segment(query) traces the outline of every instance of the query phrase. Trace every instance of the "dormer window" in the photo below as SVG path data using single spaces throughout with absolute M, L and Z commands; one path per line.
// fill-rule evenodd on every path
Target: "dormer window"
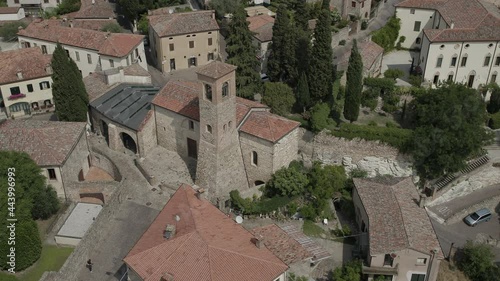
M 228 82 L 224 82 L 222 86 L 222 97 L 227 97 L 229 94 L 229 86 Z
M 212 89 L 211 85 L 207 84 L 205 84 L 205 99 L 210 100 L 208 101 L 212 101 Z

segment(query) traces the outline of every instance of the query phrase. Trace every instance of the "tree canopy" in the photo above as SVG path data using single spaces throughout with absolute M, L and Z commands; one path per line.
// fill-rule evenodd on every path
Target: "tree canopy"
M 298 167 L 295 165 L 290 164 L 289 167 L 284 167 L 275 172 L 272 176 L 271 180 L 268 181 L 266 187 L 273 195 L 288 196 L 292 197 L 293 196 L 301 195 L 304 191 L 309 182 L 307 175 Z
M 344 117 L 352 123 L 358 119 L 363 87 L 363 66 L 362 59 L 357 46 L 357 42 L 358 41 L 354 40 L 349 60 L 347 72 L 346 74 L 347 78 L 345 95 L 344 108 Z
M 332 94 L 332 87 L 333 81 L 331 81 L 333 73 L 333 64 L 332 66 L 333 56 L 331 44 L 332 38 L 330 26 L 331 26 L 330 12 L 326 10 L 322 10 L 319 17 L 314 33 L 314 43 L 312 49 L 308 76 L 309 80 L 310 91 L 313 102 L 319 102 L 321 101 L 326 102 Z
M 299 110 L 306 111 L 309 107 L 311 102 L 310 101 L 310 95 L 307 76 L 305 73 L 302 73 L 298 82 L 296 89 L 296 98 L 297 106 Z
M 236 77 L 237 95 L 243 97 L 253 99 L 253 96 L 261 90 L 262 86 L 260 75 L 258 70 L 260 67 L 260 63 L 256 56 L 257 51 L 255 46 L 252 43 L 252 34 L 248 27 L 248 23 L 246 20 L 246 12 L 241 5 L 234 14 L 229 26 L 229 33 L 226 39 L 226 49 L 228 56 L 227 62 L 237 66 Z
M 122 27 L 119 24 L 115 23 L 106 23 L 101 29 L 101 31 L 115 33 L 122 33 L 123 31 Z
M 330 122 L 329 118 L 331 109 L 327 103 L 317 103 L 311 110 L 311 117 L 309 121 L 311 129 L 314 132 L 319 132 L 328 126 Z
M 500 271 L 498 267 L 493 264 L 493 261 L 495 256 L 490 246 L 486 244 L 476 243 L 471 242 L 473 241 L 468 241 L 462 250 L 463 250 L 463 254 L 462 259 L 460 259 L 458 263 L 458 267 L 473 281 L 482 281 L 487 280 L 492 281 L 496 280 L 496 281 L 500 280 Z
M 209 8 L 215 10 L 216 16 L 218 19 L 222 19 L 227 14 L 233 14 L 241 7 L 242 3 L 240 0 L 211 0 L 208 4 Z
M 27 27 L 27 23 L 20 21 L 16 21 L 18 22 L 12 22 L 4 24 L 0 29 L 0 37 L 2 37 L 2 41 L 9 42 L 17 40 L 17 34 L 19 31 L 19 27 L 23 27 L 23 28 Z
M 420 175 L 430 179 L 438 177 L 446 173 L 452 173 L 458 171 L 464 167 L 468 158 L 479 151 L 484 144 L 491 139 L 491 135 L 486 132 L 484 128 L 486 117 L 485 105 L 477 91 L 460 84 L 443 84 L 440 88 L 421 92 L 412 103 L 415 113 L 415 130 L 410 145 L 417 169 Z
M 264 93 L 262 98 L 262 102 L 270 107 L 272 112 L 279 115 L 284 116 L 288 115 L 291 111 L 294 104 L 296 100 L 292 90 L 287 84 L 280 82 L 270 82 L 264 84 Z
M 355 260 L 347 263 L 341 267 L 337 267 L 333 272 L 332 276 L 334 281 L 359 281 L 361 280 L 362 272 L 362 262 L 357 260 Z
M 31 158 L 26 153 L 22 153 L 10 151 L 0 151 L 0 199 L 0 206 L 5 207 L 0 209 L 0 240 L 6 242 L 0 244 L 0 268 L 5 269 L 9 267 L 7 263 L 7 256 L 11 247 L 15 247 L 16 253 L 16 271 L 24 269 L 30 266 L 40 257 L 41 251 L 41 241 L 39 235 L 38 228 L 34 220 L 40 218 L 45 219 L 57 212 L 59 205 L 55 192 L 51 187 L 46 185 L 46 178 L 41 174 L 41 170 Z M 9 223 L 6 218 L 16 218 L 15 229 L 16 237 L 15 244 L 10 245 L 7 243 L 10 232 L 6 225 Z M 15 205 L 12 205 L 12 201 L 8 201 L 8 197 L 15 198 Z M 14 212 L 14 216 L 10 216 L 10 212 Z M 9 211 L 8 207 L 16 208 Z
M 56 108 L 56 115 L 60 121 L 76 121 L 83 122 L 87 121 L 88 102 L 89 104 L 88 96 L 82 78 L 81 74 L 76 64 L 67 54 L 63 47 L 58 43 L 52 57 L 52 64 L 53 75 L 52 73 L 53 87 L 52 92 Z

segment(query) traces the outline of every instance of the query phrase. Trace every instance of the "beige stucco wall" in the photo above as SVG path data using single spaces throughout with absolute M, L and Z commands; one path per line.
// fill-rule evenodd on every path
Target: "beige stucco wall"
M 65 191 L 63 186 L 61 173 L 60 168 L 61 167 L 55 166 L 45 166 L 47 167 L 42 167 L 42 174 L 46 177 L 47 181 L 47 184 L 52 186 L 56 192 L 58 197 L 61 198 L 65 198 Z M 56 179 L 53 179 L 53 180 L 49 178 L 49 174 L 48 170 L 50 169 L 54 169 L 56 175 Z
M 394 276 L 392 281 L 407 281 L 411 280 L 412 274 L 422 274 L 427 275 L 428 273 L 429 265 L 432 263 L 429 281 L 435 281 L 437 277 L 437 273 L 439 268 L 440 260 L 433 258 L 431 254 L 425 254 L 415 250 L 411 249 L 407 249 L 398 251 L 393 252 L 398 256 L 394 258 L 393 267 L 398 267 L 398 274 Z M 370 266 L 375 267 L 383 267 L 385 253 L 380 255 L 372 256 Z M 426 264 L 417 264 L 417 258 L 426 258 Z
M 158 145 L 159 145 L 171 151 L 177 152 L 181 157 L 186 159 L 188 157 L 187 142 L 187 138 L 194 139 L 199 145 L 199 122 L 188 118 L 173 112 L 157 106 L 154 106 L 155 110 L 156 128 Z M 189 130 L 189 120 L 194 121 L 194 130 Z
M 500 41 L 470 42 L 442 42 L 430 43 L 426 37 L 424 41 L 425 46 L 420 54 L 420 60 L 424 62 L 421 65 L 424 74 L 423 78 L 431 83 L 435 75 L 439 75 L 439 81 L 446 81 L 449 75 L 453 75 L 454 79 L 453 81 L 459 83 L 467 83 L 470 75 L 475 72 L 473 88 L 478 88 L 479 85 L 489 83 L 493 74 L 500 72 L 500 66 L 495 66 L 496 57 L 500 56 Z M 452 67 L 451 62 L 453 56 L 457 56 L 457 61 L 456 66 Z M 443 59 L 441 67 L 437 67 L 437 60 L 440 55 Z M 467 57 L 466 67 L 462 67 L 461 63 L 463 57 Z M 486 55 L 491 57 L 488 65 L 484 65 Z M 497 77 L 497 84 L 499 80 Z
M 87 77 L 90 73 L 101 70 L 105 70 L 113 68 L 108 60 L 112 59 L 114 62 L 114 69 L 121 66 L 124 67 L 133 64 L 137 59 L 136 52 L 136 48 L 142 61 L 137 60 L 138 63 L 145 69 L 147 69 L 147 65 L 143 41 L 141 41 L 127 56 L 119 58 L 120 57 L 112 57 L 98 54 L 98 51 L 71 46 L 67 45 L 63 45 L 64 49 L 69 51 L 69 56 L 74 60 L 82 74 L 83 77 Z M 52 54 L 56 47 L 56 43 L 42 40 L 19 36 L 18 38 L 19 44 L 19 48 L 22 48 L 22 42 L 29 42 L 32 48 L 34 46 L 46 46 L 47 52 L 48 54 Z M 91 58 L 91 62 L 88 61 L 88 54 Z M 98 66 L 100 60 L 100 67 Z
M 209 62 L 208 57 L 208 53 L 214 53 L 214 61 L 219 57 L 219 34 L 218 30 L 188 34 L 177 35 L 160 38 L 150 26 L 150 41 L 152 54 L 156 61 L 157 67 L 159 69 L 163 72 L 169 72 L 173 70 L 170 67 L 170 59 L 175 59 L 175 70 L 185 69 L 188 68 L 188 59 L 194 57 L 197 59 L 197 66 L 205 65 Z M 194 40 L 194 48 L 189 48 L 189 42 Z M 212 37 L 212 45 L 208 46 L 208 39 Z M 174 50 L 170 52 L 170 44 L 174 44 Z
M 423 38 L 423 29 L 433 29 L 434 22 L 434 18 L 439 14 L 435 10 L 421 9 L 414 9 L 398 7 L 396 9 L 396 16 L 401 19 L 401 28 L 399 32 L 399 37 L 404 36 L 406 37 L 405 42 L 400 45 L 406 48 L 421 48 L 421 44 L 416 44 L 417 37 Z M 414 31 L 414 25 L 416 21 L 420 21 L 421 23 L 419 31 Z M 415 10 L 414 14 L 409 13 L 413 10 Z M 398 38 L 396 42 L 398 42 L 400 38 Z
M 17 81 L 12 83 L 0 85 L 0 91 L 6 108 L 6 112 L 8 117 L 12 116 L 16 117 L 25 115 L 24 111 L 15 112 L 11 114 L 9 107 L 10 106 L 17 103 L 24 102 L 28 102 L 32 110 L 32 103 L 38 102 L 39 106 L 43 105 L 45 100 L 50 100 L 52 104 L 54 104 L 53 100 L 52 91 L 52 79 L 50 75 L 35 79 L 21 81 Z M 19 87 L 22 94 L 26 94 L 26 97 L 20 98 L 14 100 L 10 100 L 7 98 L 11 95 L 10 88 Z M 45 89 L 40 89 L 40 82 L 49 82 L 51 88 Z M 33 92 L 29 92 L 27 87 L 30 83 L 33 87 Z M 31 113 L 36 113 L 33 109 Z

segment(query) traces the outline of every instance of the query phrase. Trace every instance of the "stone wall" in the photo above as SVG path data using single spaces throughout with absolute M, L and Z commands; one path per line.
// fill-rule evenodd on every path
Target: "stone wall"
M 70 182 L 77 182 L 79 179 L 79 175 L 80 171 L 83 171 L 83 176 L 85 176 L 89 170 L 89 149 L 85 130 L 83 130 L 80 135 L 80 138 L 63 165 L 61 171 L 64 185 Z M 68 192 L 67 188 L 65 187 L 66 191 Z
M 332 33 L 332 48 L 338 47 L 339 46 L 339 42 L 343 40 L 347 41 L 349 36 L 349 26 L 347 26 L 334 33 Z
M 109 147 L 115 151 L 124 152 L 127 150 L 124 146 L 121 136 L 124 133 L 128 134 L 134 141 L 137 148 L 138 153 L 141 149 L 138 144 L 137 136 L 137 132 L 131 129 L 116 123 L 112 121 L 106 117 L 95 110 L 91 110 L 91 114 L 92 122 L 94 126 L 94 131 L 102 135 L 103 134 L 102 121 L 108 125 L 108 131 Z
M 150 110 L 145 118 L 145 122 L 142 126 L 137 133 L 138 137 L 138 141 L 139 155 L 144 158 L 151 151 L 152 151 L 157 144 L 156 133 L 156 127 L 154 115 L 154 111 Z
M 256 181 L 261 181 L 266 182 L 270 179 L 273 172 L 273 147 L 271 142 L 261 139 L 243 132 L 240 132 L 239 137 L 244 167 L 245 167 L 249 187 L 254 187 Z M 258 159 L 257 160 L 257 165 L 252 163 L 252 153 L 253 151 L 257 152 Z
M 122 176 L 119 170 L 113 162 L 108 158 L 99 152 L 98 149 L 94 148 L 90 155 L 91 159 L 91 163 L 92 165 L 105 171 L 116 181 L 120 181 L 122 180 Z
M 274 152 L 273 165 L 273 173 L 283 167 L 287 167 L 291 161 L 296 160 L 298 157 L 297 153 L 298 149 L 298 127 L 291 132 L 276 143 L 274 144 L 273 148 Z
M 158 183 L 155 177 L 149 174 L 145 168 L 143 167 L 141 159 L 134 159 L 134 163 L 138 169 L 148 182 L 149 184 L 153 186 L 157 184 Z

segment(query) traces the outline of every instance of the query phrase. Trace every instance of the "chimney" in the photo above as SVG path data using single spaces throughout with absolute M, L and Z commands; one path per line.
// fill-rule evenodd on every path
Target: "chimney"
M 96 4 L 95 3 L 95 0 L 92 0 L 92 5 Z
M 73 20 L 70 20 L 69 23 L 70 28 L 73 28 Z
M 174 237 L 175 235 L 176 228 L 175 225 L 167 224 L 167 225 L 164 231 L 163 236 L 167 240 Z
M 264 240 L 262 236 L 259 236 L 255 238 L 255 244 L 258 249 L 260 249 L 264 247 Z
M 160 281 L 174 281 L 174 276 L 172 274 L 168 273 L 164 273 L 163 276 L 162 276 Z
M 424 208 L 426 203 L 426 198 L 428 197 L 424 194 L 420 194 L 419 205 L 420 208 Z
M 18 32 L 19 31 L 23 29 L 23 26 L 19 26 L 18 28 Z
M 23 79 L 23 75 L 21 71 L 22 70 L 18 70 L 17 74 L 17 78 L 20 80 Z
M 197 190 L 195 195 L 196 195 L 197 198 L 201 200 L 201 195 L 205 192 L 204 188 L 201 188 Z
M 47 74 L 52 74 L 53 72 L 51 65 L 50 64 L 46 66 L 45 69 L 45 70 Z
M 450 28 L 453 29 L 455 24 L 454 21 L 451 21 Z

